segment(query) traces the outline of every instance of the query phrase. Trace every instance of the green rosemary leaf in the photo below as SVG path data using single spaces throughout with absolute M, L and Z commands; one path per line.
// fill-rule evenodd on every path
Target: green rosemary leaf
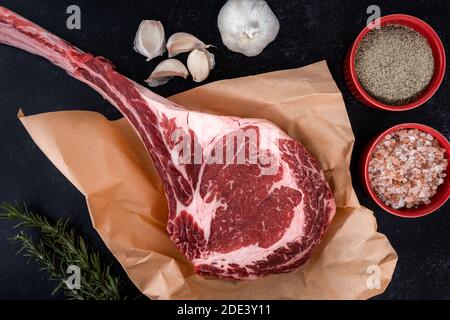
M 110 266 L 101 262 L 100 254 L 87 245 L 83 238 L 77 235 L 74 230 L 69 227 L 68 220 L 59 220 L 55 223 L 51 223 L 44 217 L 28 211 L 25 205 L 20 206 L 2 202 L 0 206 L 0 219 L 7 219 L 17 222 L 16 228 L 30 228 L 37 229 L 40 235 L 39 239 L 35 241 L 27 234 L 21 231 L 9 241 L 20 246 L 18 252 L 27 257 L 36 260 L 40 266 L 40 270 L 48 273 L 50 279 L 56 281 L 57 285 L 52 295 L 62 290 L 69 299 L 86 300 L 90 299 L 103 300 L 115 300 L 126 299 L 120 295 L 121 280 L 113 275 Z M 80 289 L 71 289 L 65 284 L 70 274 L 67 273 L 68 267 L 74 265 L 80 267 Z

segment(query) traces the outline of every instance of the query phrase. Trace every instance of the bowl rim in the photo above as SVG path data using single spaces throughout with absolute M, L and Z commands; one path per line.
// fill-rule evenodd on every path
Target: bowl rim
M 399 210 L 400 209 L 395 209 L 385 204 L 376 194 L 370 185 L 369 170 L 369 162 L 375 148 L 387 134 L 402 129 L 418 129 L 430 134 L 437 139 L 441 147 L 446 150 L 447 160 L 449 160 L 450 143 L 442 134 L 432 127 L 417 123 L 402 123 L 389 128 L 379 134 L 370 142 L 364 155 L 363 164 L 363 181 L 365 188 L 369 195 L 376 204 L 384 210 L 391 214 L 405 218 L 419 218 L 430 214 L 436 211 L 444 205 L 450 197 L 450 188 L 447 189 L 446 195 L 432 206 L 426 209 L 420 209 L 420 207 L 416 208 Z M 450 177 L 446 177 L 447 180 Z
M 438 58 L 441 62 L 441 67 L 435 71 L 436 80 L 432 86 L 419 98 L 414 101 L 404 105 L 396 106 L 389 105 L 379 101 L 368 94 L 361 84 L 356 73 L 355 63 L 356 53 L 360 43 L 367 33 L 373 29 L 368 25 L 363 28 L 353 43 L 350 50 L 349 61 L 349 71 L 354 87 L 363 98 L 365 100 L 374 107 L 384 110 L 398 112 L 414 109 L 424 104 L 430 99 L 431 99 L 440 87 L 445 76 L 446 64 L 446 56 L 444 46 L 439 36 L 433 28 L 424 21 L 414 16 L 403 14 L 391 14 L 376 19 L 372 24 L 379 22 L 381 25 L 396 21 L 392 24 L 402 24 L 402 22 L 408 22 L 414 24 L 419 25 L 423 28 L 428 30 L 430 36 L 422 34 L 420 31 L 409 25 L 408 26 L 420 33 L 430 42 L 433 40 L 437 45 L 437 54 Z

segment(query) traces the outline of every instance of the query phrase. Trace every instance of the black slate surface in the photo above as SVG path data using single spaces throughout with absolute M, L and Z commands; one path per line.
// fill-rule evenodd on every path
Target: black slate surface
M 447 76 L 440 89 L 430 102 L 418 109 L 400 113 L 388 113 L 363 106 L 351 96 L 344 83 L 342 71 L 345 54 L 355 37 L 364 26 L 367 18 L 366 9 L 374 1 L 319 1 L 315 0 L 301 1 L 272 0 L 268 2 L 279 19 L 281 27 L 278 37 L 261 55 L 251 59 L 229 51 L 222 45 L 216 25 L 216 15 L 225 1 L 209 1 L 179 0 L 167 1 L 145 0 L 141 1 L 73 0 L 52 1 L 48 0 L 0 0 L 0 4 L 17 12 L 83 49 L 109 58 L 123 74 L 142 83 L 158 60 L 148 63 L 132 50 L 132 42 L 137 27 L 142 19 L 162 20 L 168 35 L 178 31 L 191 32 L 206 42 L 214 44 L 217 66 L 206 82 L 301 66 L 326 59 L 334 77 L 343 94 L 356 138 L 352 168 L 355 188 L 362 204 L 374 210 L 381 232 L 387 235 L 400 257 L 392 282 L 384 294 L 376 299 L 414 299 L 425 298 L 450 299 L 450 207 L 448 203 L 433 215 L 415 220 L 397 218 L 379 210 L 363 192 L 356 175 L 355 164 L 363 146 L 377 133 L 393 125 L 404 122 L 418 122 L 432 126 L 449 138 L 449 113 L 450 84 Z M 114 260 L 91 226 L 83 197 L 51 164 L 32 141 L 16 117 L 19 106 L 29 115 L 50 111 L 79 109 L 99 111 L 111 119 L 119 118 L 119 113 L 92 90 L 42 59 L 12 48 L 0 45 L 0 200 L 25 202 L 33 209 L 54 218 L 71 217 L 72 224 L 97 247 L 110 262 Z M 54 283 L 48 281 L 46 275 L 37 271 L 37 266 L 32 262 L 26 265 L 26 259 L 15 254 L 17 249 L 6 240 L 14 234 L 11 223 L 0 220 L 0 299 L 50 299 Z M 442 0 L 416 1 L 377 1 L 384 15 L 395 13 L 405 13 L 417 16 L 432 25 L 440 36 L 446 47 L 450 49 L 450 2 Z M 66 8 L 72 4 L 80 5 L 82 14 L 82 29 L 71 31 L 66 28 Z M 154 90 L 165 97 L 197 86 L 191 81 L 175 80 L 167 85 Z M 133 298 L 138 293 L 131 283 L 126 293 Z M 117 272 L 123 274 L 116 261 Z

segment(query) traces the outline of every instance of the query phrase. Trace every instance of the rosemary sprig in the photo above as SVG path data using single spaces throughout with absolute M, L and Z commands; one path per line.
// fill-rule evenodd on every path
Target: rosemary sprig
M 44 217 L 28 211 L 26 207 L 14 206 L 8 203 L 1 203 L 0 208 L 0 218 L 17 221 L 15 228 L 24 227 L 37 229 L 40 233 L 40 240 L 34 241 L 30 235 L 22 231 L 12 238 L 12 242 L 21 245 L 20 252 L 31 259 L 35 259 L 41 265 L 41 271 L 47 271 L 51 279 L 59 283 L 52 294 L 64 289 L 65 294 L 69 299 L 86 300 L 92 299 L 99 300 L 120 300 L 125 298 L 119 294 L 122 283 L 119 278 L 112 275 L 110 265 L 102 264 L 99 254 L 87 245 L 81 236 L 76 235 L 75 231 L 68 227 L 68 220 L 59 220 L 55 223 L 51 223 Z M 70 275 L 66 273 L 69 265 L 76 265 L 81 269 L 80 289 L 69 289 L 65 282 Z

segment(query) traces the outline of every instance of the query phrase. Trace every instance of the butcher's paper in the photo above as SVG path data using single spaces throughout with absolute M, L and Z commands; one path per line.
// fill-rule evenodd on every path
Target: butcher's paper
M 55 112 L 29 116 L 20 115 L 20 119 L 35 142 L 57 168 L 85 195 L 93 225 L 133 282 L 144 294 L 153 299 L 366 299 L 384 291 L 391 279 L 397 260 L 397 255 L 386 237 L 376 231 L 377 224 L 372 212 L 360 206 L 352 186 L 349 168 L 354 138 L 341 94 L 324 61 L 305 67 L 210 83 L 172 97 L 173 101 L 190 108 L 218 114 L 267 119 L 277 124 L 292 137 L 299 140 L 318 160 L 334 193 L 337 206 L 337 213 L 319 248 L 305 265 L 291 273 L 267 276 L 258 280 L 235 281 L 207 278 L 195 274 L 191 265 L 178 251 L 166 232 L 167 206 L 160 179 L 142 143 L 126 120 L 108 121 L 100 113 L 80 111 Z

